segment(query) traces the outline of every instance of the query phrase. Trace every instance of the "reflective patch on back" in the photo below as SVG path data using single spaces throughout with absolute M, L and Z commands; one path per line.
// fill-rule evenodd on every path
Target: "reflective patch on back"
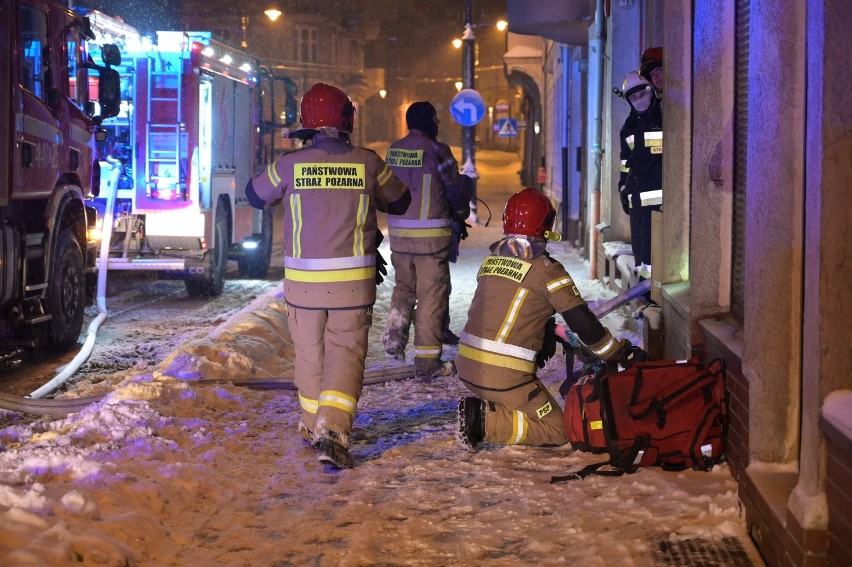
M 488 276 L 497 276 L 506 278 L 514 281 L 518 283 L 522 282 L 531 268 L 532 264 L 521 259 L 498 256 L 490 256 L 485 259 L 480 269 L 477 277 Z
M 400 148 L 390 148 L 387 153 L 386 162 L 388 166 L 396 167 L 419 168 L 423 167 L 423 150 L 408 150 Z
M 362 190 L 366 188 L 365 164 L 350 163 L 324 164 L 299 163 L 294 165 L 294 189 L 299 190 L 314 190 L 339 189 Z

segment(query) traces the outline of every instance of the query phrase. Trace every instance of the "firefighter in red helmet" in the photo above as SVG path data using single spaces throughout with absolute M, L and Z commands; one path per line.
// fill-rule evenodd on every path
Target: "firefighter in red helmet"
M 645 50 L 641 57 L 639 74 L 646 80 L 653 85 L 657 95 L 659 97 L 663 90 L 663 51 L 662 47 L 653 47 Z
M 246 192 L 251 205 L 259 209 L 279 200 L 283 202 L 285 258 L 284 295 L 288 310 L 288 323 L 295 349 L 295 381 L 303 414 L 299 426 L 302 437 L 318 451 L 320 462 L 336 468 L 352 468 L 353 460 L 349 453 L 350 435 L 361 390 L 377 280 L 377 211 L 404 214 L 410 203 L 410 192 L 376 153 L 349 143 L 354 117 L 354 105 L 342 90 L 319 82 L 304 95 L 301 104 L 303 134 L 309 130 L 314 143 L 282 156 L 249 181 Z
M 504 444 L 559 445 L 566 443 L 562 409 L 535 374 L 544 363 L 540 354 L 551 317 L 558 312 L 580 340 L 602 360 L 615 363 L 624 362 L 634 351 L 629 341 L 615 339 L 590 310 L 566 269 L 546 252 L 547 239 L 558 240 L 560 235 L 552 233 L 556 212 L 548 199 L 534 188 L 526 188 L 508 199 L 503 216 L 503 238 L 491 246 L 492 254 L 486 257 L 478 273 L 476 291 L 468 313 L 468 321 L 461 335 L 456 363 L 459 378 L 477 397 L 462 397 L 458 404 L 457 439 L 464 448 L 473 452 L 481 442 Z

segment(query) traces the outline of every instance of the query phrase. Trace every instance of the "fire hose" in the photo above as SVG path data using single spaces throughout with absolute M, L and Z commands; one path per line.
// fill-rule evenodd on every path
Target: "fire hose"
M 30 399 L 33 397 L 24 398 L 0 393 L 0 409 L 40 415 L 63 415 L 80 411 L 89 405 L 102 399 L 107 394 L 86 397 L 46 400 Z M 238 378 L 205 379 L 193 380 L 192 384 L 229 384 L 263 390 L 297 390 L 291 378 Z M 598 317 L 603 317 L 620 306 L 648 292 L 651 286 L 651 280 L 646 280 L 624 293 L 594 306 L 591 311 Z M 409 379 L 414 376 L 414 367 L 410 366 L 391 367 L 367 370 L 364 374 L 364 385 L 380 384 L 391 381 Z
M 50 381 L 28 395 L 29 398 L 38 399 L 53 392 L 77 372 L 77 371 L 89 358 L 93 349 L 98 328 L 107 317 L 107 313 L 105 297 L 106 291 L 107 266 L 113 221 L 113 214 L 118 182 L 122 167 L 114 165 L 110 177 L 107 200 L 102 227 L 101 244 L 98 265 L 98 275 L 96 297 L 99 312 L 96 318 L 90 322 L 83 346 L 76 356 Z

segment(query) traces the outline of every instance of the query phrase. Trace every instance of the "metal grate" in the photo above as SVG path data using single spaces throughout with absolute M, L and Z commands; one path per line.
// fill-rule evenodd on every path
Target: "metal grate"
M 669 565 L 681 567 L 754 567 L 755 563 L 751 559 L 739 539 L 731 536 L 719 539 L 698 539 L 698 538 L 675 541 L 664 539 L 659 540 L 654 547 L 653 556 L 656 565 Z

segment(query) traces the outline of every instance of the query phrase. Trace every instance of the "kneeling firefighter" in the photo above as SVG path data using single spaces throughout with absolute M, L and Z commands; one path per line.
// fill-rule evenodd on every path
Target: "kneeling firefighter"
M 526 188 L 510 197 L 506 205 L 503 218 L 504 237 L 491 246 L 492 255 L 487 256 L 478 273 L 476 290 L 460 340 L 456 364 L 459 378 L 477 397 L 464 397 L 459 400 L 457 440 L 465 448 L 473 452 L 481 442 L 543 446 L 566 443 L 562 409 L 536 375 L 536 368 L 544 365 L 542 354 L 547 327 L 557 311 L 580 340 L 602 360 L 615 363 L 625 361 L 631 354 L 631 343 L 626 340 L 617 341 L 591 311 L 564 267 L 546 252 L 547 239 L 559 240 L 559 235 L 551 232 L 556 214 L 549 200 L 535 188 Z

